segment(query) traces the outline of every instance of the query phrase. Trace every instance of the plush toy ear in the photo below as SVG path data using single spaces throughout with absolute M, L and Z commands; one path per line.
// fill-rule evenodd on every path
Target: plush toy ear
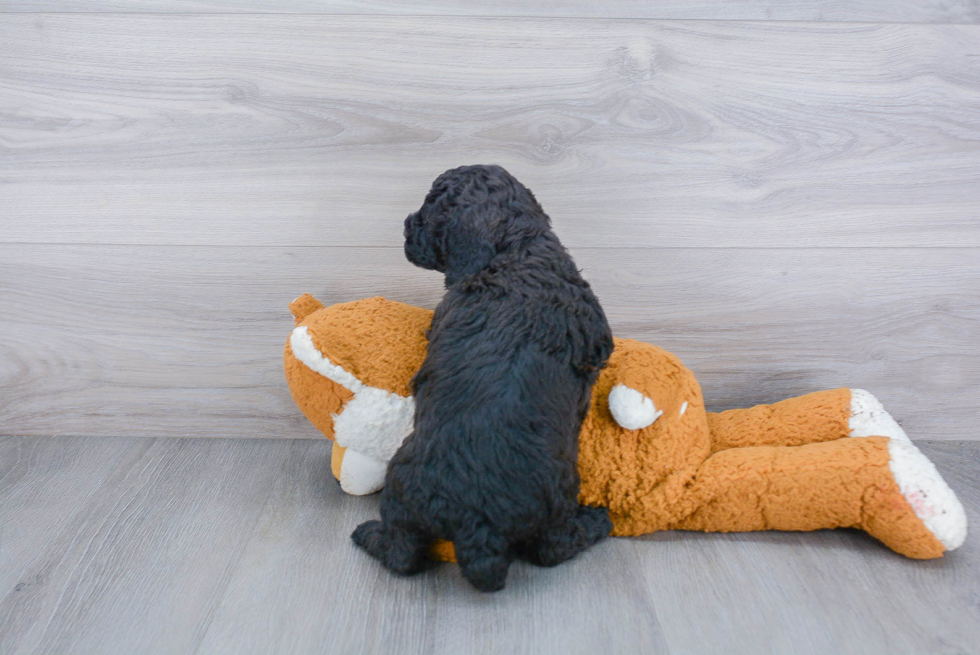
M 324 307 L 321 302 L 308 293 L 305 293 L 294 300 L 289 306 L 290 310 L 294 316 L 296 327 L 310 315 L 316 311 Z

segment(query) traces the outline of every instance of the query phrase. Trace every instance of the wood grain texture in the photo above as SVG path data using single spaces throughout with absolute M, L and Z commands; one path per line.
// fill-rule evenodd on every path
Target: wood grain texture
M 808 533 L 745 533 L 728 535 L 675 532 L 658 533 L 629 540 L 649 590 L 660 598 L 676 600 L 656 604 L 671 653 L 833 653 L 861 655 L 872 653 L 976 653 L 980 624 L 975 615 L 980 598 L 980 550 L 976 536 L 969 536 L 965 546 L 941 559 L 918 563 L 891 552 L 883 552 L 879 544 L 861 532 L 848 530 L 823 531 Z M 973 471 L 980 465 L 980 450 L 975 442 L 918 443 L 963 502 L 974 530 L 980 515 L 980 490 Z
M 238 437 L 318 437 L 291 401 L 282 372 L 282 348 L 293 324 L 286 305 L 296 296 L 309 291 L 328 304 L 378 295 L 432 309 L 443 295 L 441 276 L 409 266 L 400 249 L 77 246 L 0 244 L 0 434 Z M 870 389 L 916 439 L 979 439 L 976 424 L 980 394 L 980 252 L 976 249 L 844 249 L 817 250 L 687 249 L 572 249 L 603 304 L 616 334 L 658 344 L 677 354 L 697 374 L 711 409 L 754 405 L 821 389 L 844 386 Z
M 0 14 L 0 221 L 2 242 L 239 245 L 400 246 L 397 222 L 418 206 L 434 175 L 457 164 L 480 162 L 502 163 L 535 191 L 569 246 L 688 247 L 980 246 L 980 26 L 805 23 L 242 15 L 36 15 Z
M 407 579 L 389 575 L 351 544 L 348 535 L 359 522 L 377 515 L 379 498 L 345 496 L 329 475 L 329 449 L 326 441 L 86 439 L 0 438 L 0 453 L 29 450 L 33 455 L 3 469 L 14 481 L 0 484 L 0 498 L 20 497 L 19 503 L 0 503 L 3 523 L 22 530 L 17 539 L 32 546 L 11 557 L 10 540 L 0 541 L 2 642 L 4 653 L 342 653 L 493 653 L 508 652 L 724 654 L 793 653 L 891 654 L 976 653 L 980 635 L 976 614 L 980 584 L 980 546 L 974 535 L 960 549 L 939 560 L 923 562 L 902 558 L 860 532 L 706 534 L 673 532 L 628 539 L 610 539 L 554 570 L 514 564 L 505 590 L 491 596 L 472 591 L 452 564 Z M 974 526 L 980 519 L 980 443 L 919 443 L 959 495 Z M 70 495 L 36 495 L 59 469 L 78 479 L 100 480 L 95 496 L 79 503 Z M 35 518 L 52 514 L 51 501 L 70 517 L 55 528 Z
M 121 12 L 164 13 L 284 13 L 385 15 L 537 17 L 573 17 L 667 19 L 893 22 L 952 23 L 980 23 L 980 4 L 975 0 L 948 0 L 941 3 L 922 0 L 854 0 L 699 0 L 695 2 L 680 0 L 606 0 L 602 2 L 587 0 L 538 0 L 530 3 L 520 0 L 497 0 L 477 3 L 460 0 L 425 0 L 408 3 L 394 0 L 44 0 L 3 0 L 0 4 L 0 12 Z
M 25 578 L 18 567 L 38 555 L 38 544 L 49 542 L 66 530 L 77 529 L 76 515 L 94 502 L 99 489 L 119 466 L 128 466 L 132 457 L 138 457 L 149 446 L 150 440 L 132 440 L 125 442 L 107 439 L 88 441 L 53 441 L 42 438 L 0 439 L 0 558 L 0 589 L 4 595 L 11 589 L 19 593 L 27 591 L 46 580 L 46 572 L 38 571 L 36 580 Z M 5 615 L 1 621 L 8 627 L 17 617 Z
M 623 645 L 643 645 L 651 653 L 666 652 L 661 632 L 648 598 L 623 591 L 636 588 L 634 575 L 616 551 L 604 557 L 596 550 L 562 568 L 546 571 L 516 564 L 509 577 L 511 588 L 503 599 L 473 591 L 454 567 L 443 567 L 433 574 L 404 580 L 390 575 L 352 546 L 348 535 L 358 523 L 378 515 L 378 496 L 354 499 L 343 494 L 328 474 L 329 451 L 318 441 L 304 449 L 317 455 L 292 459 L 296 466 L 281 478 L 218 611 L 199 649 L 204 653 L 256 652 L 289 654 L 320 652 L 326 643 L 334 653 L 499 653 L 540 652 L 587 653 Z M 553 603 L 559 599 L 563 608 L 559 614 Z M 243 622 L 259 622 L 243 630 Z M 607 622 L 617 616 L 616 626 Z
M 4 578 L 18 581 L 0 590 L 0 651 L 7 653 L 157 653 L 194 652 L 235 570 L 272 486 L 290 452 L 289 442 L 210 440 L 206 441 L 109 439 L 94 440 L 44 439 L 33 443 L 34 457 L 13 467 L 22 476 L 3 493 L 23 497 L 15 507 L 2 502 L 3 523 L 17 529 L 17 539 L 3 543 Z M 102 450 L 104 458 L 115 465 L 112 472 L 82 504 L 70 494 L 46 498 L 28 493 L 43 482 L 35 477 L 42 468 L 67 469 L 54 481 L 64 492 L 80 474 L 70 469 L 82 467 L 76 460 L 93 460 L 87 449 Z M 65 511 L 63 530 L 55 534 L 37 529 L 37 517 L 55 509 Z

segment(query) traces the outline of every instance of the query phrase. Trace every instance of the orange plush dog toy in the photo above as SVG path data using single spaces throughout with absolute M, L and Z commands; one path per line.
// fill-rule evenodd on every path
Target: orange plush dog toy
M 768 405 L 716 413 L 706 413 L 699 383 L 675 356 L 653 345 L 616 338 L 614 352 L 593 389 L 591 406 L 580 433 L 581 504 L 609 507 L 615 536 L 631 536 L 672 529 L 709 531 L 806 530 L 842 527 L 859 527 L 898 553 L 917 559 L 937 558 L 965 542 L 967 520 L 962 505 L 930 462 L 868 391 L 847 388 L 818 392 Z M 297 324 L 285 347 L 285 372 L 294 400 L 312 423 L 334 442 L 332 468 L 344 491 L 358 495 L 373 493 L 383 487 L 386 464 L 412 429 L 414 406 L 409 383 L 425 357 L 430 311 L 378 297 L 326 307 L 308 294 L 290 304 Z M 436 543 L 433 557 L 452 560 L 451 543 Z

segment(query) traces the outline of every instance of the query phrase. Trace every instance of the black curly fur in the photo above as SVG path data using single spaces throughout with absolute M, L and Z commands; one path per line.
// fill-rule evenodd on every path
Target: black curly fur
M 557 565 L 608 535 L 612 527 L 606 509 L 578 506 L 579 478 L 577 467 L 578 432 L 589 405 L 591 388 L 613 349 L 611 332 L 598 301 L 550 227 L 550 221 L 531 192 L 499 166 L 465 166 L 448 171 L 436 179 L 420 210 L 405 220 L 405 254 L 413 264 L 445 273 L 446 295 L 434 313 L 426 359 L 413 381 L 416 406 L 414 430 L 391 460 L 381 498 L 381 520 L 364 523 L 351 535 L 356 543 L 394 572 L 411 575 L 427 566 L 426 549 L 434 538 L 453 540 L 462 574 L 477 588 L 486 592 L 503 588 L 510 563 L 515 556 L 543 566 Z

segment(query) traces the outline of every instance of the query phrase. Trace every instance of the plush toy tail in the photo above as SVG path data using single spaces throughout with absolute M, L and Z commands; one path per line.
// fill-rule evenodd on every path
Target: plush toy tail
M 312 313 L 324 307 L 322 303 L 309 294 L 305 293 L 294 300 L 289 306 L 290 310 L 294 316 L 295 320 L 295 325 L 297 326 Z

